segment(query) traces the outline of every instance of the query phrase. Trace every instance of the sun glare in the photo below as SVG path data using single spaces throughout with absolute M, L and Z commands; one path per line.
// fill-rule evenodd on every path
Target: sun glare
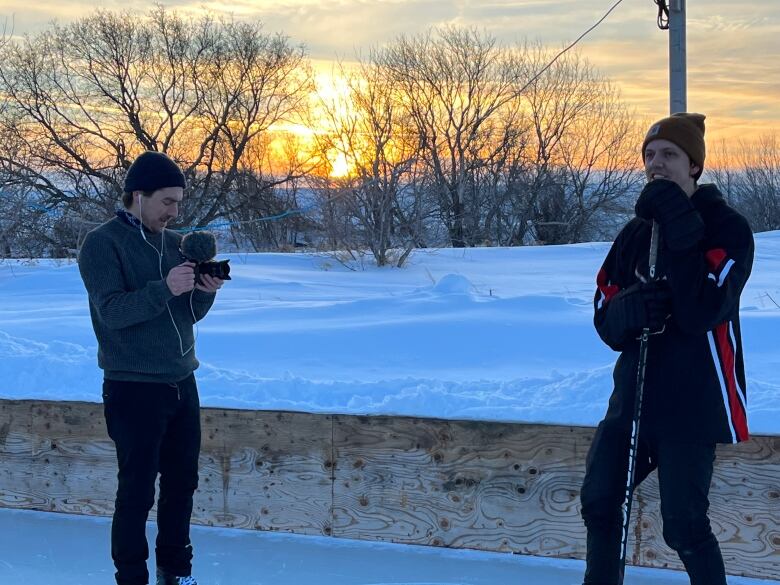
M 329 175 L 334 178 L 343 178 L 349 176 L 352 170 L 345 154 L 343 153 L 335 153 L 335 156 L 329 158 L 331 169 Z

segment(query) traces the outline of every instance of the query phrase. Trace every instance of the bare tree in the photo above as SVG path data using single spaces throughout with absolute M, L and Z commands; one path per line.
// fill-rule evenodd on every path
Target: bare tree
M 597 238 L 601 239 L 616 235 L 616 224 L 609 225 L 608 217 L 619 217 L 621 225 L 632 210 L 633 196 L 639 189 L 644 178 L 638 166 L 639 158 L 637 145 L 641 143 L 641 134 L 632 116 L 620 102 L 619 94 L 606 82 L 595 79 L 591 82 L 600 88 L 600 97 L 571 125 L 561 141 L 560 147 L 565 177 L 565 198 L 564 207 L 557 219 L 565 224 L 556 230 L 558 238 L 548 237 L 548 241 L 556 243 L 570 243 Z
M 634 143 L 638 135 L 616 91 L 577 53 L 566 53 L 549 66 L 553 53 L 538 46 L 521 45 L 510 49 L 498 47 L 493 39 L 471 30 L 444 28 L 413 38 L 401 37 L 380 53 L 377 63 L 388 71 L 419 135 L 429 185 L 453 247 L 486 243 L 517 244 L 533 241 L 556 243 L 576 241 L 596 233 L 612 212 L 624 208 L 626 195 L 635 189 L 638 177 Z
M 8 97 L 8 111 L 0 113 L 0 131 L 17 145 L 16 150 L 0 149 L 0 165 L 15 176 L 50 212 L 78 215 L 81 221 L 100 221 L 113 209 L 120 193 L 122 173 L 142 150 L 166 151 L 184 166 L 191 187 L 181 222 L 200 226 L 221 218 L 229 221 L 240 168 L 255 174 L 264 189 L 272 190 L 278 182 L 269 179 L 270 169 L 248 168 L 243 160 L 253 141 L 259 140 L 278 122 L 295 116 L 308 99 L 311 83 L 303 49 L 291 45 L 285 36 L 264 34 L 260 25 L 204 17 L 188 20 L 159 6 L 142 19 L 131 13 L 116 13 L 100 10 L 65 27 L 55 25 L 36 36 L 27 36 L 0 49 L 0 91 Z
M 716 147 L 705 168 L 707 174 L 717 185 L 729 202 L 746 216 L 755 232 L 774 230 L 780 229 L 780 141 L 776 132 L 759 137 L 756 141 L 740 140 L 729 150 L 725 142 Z
M 517 243 L 524 241 L 526 230 L 533 229 L 533 239 L 546 243 L 565 243 L 576 242 L 599 233 L 599 224 L 611 215 L 617 215 L 622 222 L 626 196 L 636 190 L 639 180 L 637 147 L 640 137 L 616 89 L 605 80 L 578 53 L 566 53 L 524 90 L 522 96 L 530 112 L 533 128 L 524 180 L 513 208 L 518 215 L 514 224 L 517 230 L 512 240 Z M 552 53 L 539 47 L 526 47 L 525 51 L 534 70 L 541 70 L 551 59 Z
M 206 223 L 224 215 L 226 202 L 241 167 L 248 173 L 249 166 L 243 158 L 253 141 L 260 140 L 279 122 L 297 120 L 305 109 L 313 87 L 309 68 L 302 48 L 290 46 L 288 39 L 281 35 L 264 35 L 259 25 L 229 22 L 223 24 L 203 76 L 198 82 L 204 105 L 201 114 L 210 138 L 210 147 L 198 146 L 204 157 L 199 162 L 204 169 L 199 190 L 209 194 L 208 202 L 200 216 L 194 211 L 189 222 Z M 258 183 L 271 189 L 298 175 L 302 168 L 289 169 L 292 174 L 281 177 L 271 177 L 271 167 L 265 167 L 267 176 L 263 178 L 258 177 Z M 249 156 L 256 162 L 264 161 L 265 157 Z M 261 171 L 256 165 L 252 170 Z
M 330 222 L 331 227 L 340 230 L 341 243 L 351 248 L 369 249 L 379 267 L 392 262 L 400 266 L 423 238 L 421 233 L 425 215 L 433 211 L 415 196 L 415 166 L 419 163 L 420 149 L 419 139 L 408 113 L 399 105 L 391 77 L 372 57 L 369 61 L 360 62 L 357 69 L 349 71 L 342 65 L 338 67 L 337 76 L 344 81 L 345 91 L 321 100 L 325 125 L 332 130 L 317 136 L 323 160 L 335 157 L 348 166 L 347 174 L 327 182 L 328 194 L 337 196 L 342 200 L 339 204 L 351 224 Z
M 231 220 L 228 228 L 237 247 L 244 248 L 248 247 L 254 251 L 287 249 L 306 244 L 300 239 L 319 231 L 311 218 L 302 213 L 312 202 L 305 195 L 305 179 L 318 166 L 312 149 L 303 143 L 299 136 L 288 132 L 277 131 L 259 136 L 248 145 L 237 170 L 233 188 L 229 194 L 227 202 L 229 206 L 228 216 Z M 270 173 L 262 174 L 254 169 L 270 168 Z
M 466 201 L 470 175 L 486 161 L 499 155 L 504 143 L 496 136 L 504 133 L 500 123 L 510 127 L 520 123 L 522 114 L 515 99 L 519 83 L 528 77 L 524 63 L 512 52 L 498 46 L 494 38 L 471 29 L 440 28 L 416 37 L 403 36 L 377 54 L 377 64 L 389 72 L 404 107 L 414 122 L 422 150 L 422 160 L 431 176 L 430 185 L 437 200 L 441 220 L 447 228 L 453 247 L 467 246 L 474 239 L 468 232 Z
M 144 16 L 100 10 L 67 26 L 53 25 L 42 33 L 0 45 L 0 184 L 8 195 L 0 204 L 14 216 L 0 224 L 0 246 L 14 254 L 11 238 L 21 239 L 15 248 L 55 255 L 70 254 L 88 228 L 110 216 L 119 198 L 124 171 L 138 154 L 147 149 L 167 152 L 184 167 L 190 188 L 179 221 L 188 226 L 219 225 L 229 232 L 235 245 L 260 250 L 310 243 L 370 252 L 378 264 L 402 264 L 413 247 L 447 244 L 461 246 L 577 241 L 607 233 L 622 215 L 637 179 L 634 129 L 616 91 L 574 52 L 563 56 L 541 74 L 553 55 L 539 46 L 500 47 L 490 35 L 449 26 L 411 37 L 402 36 L 374 52 L 353 71 L 340 71 L 346 81 L 345 93 L 323 104 L 315 122 L 309 111 L 314 82 L 303 50 L 281 35 L 267 35 L 259 24 L 212 17 L 184 18 L 159 6 Z M 769 214 L 777 162 L 765 156 L 741 180 L 740 200 Z M 280 125 L 304 121 L 313 129 L 314 148 Z M 338 177 L 326 166 L 335 155 L 350 171 Z

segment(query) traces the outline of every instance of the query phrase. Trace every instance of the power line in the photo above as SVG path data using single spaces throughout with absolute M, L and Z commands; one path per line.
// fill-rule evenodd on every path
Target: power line
M 526 89 L 533 83 L 562 56 L 576 45 L 586 36 L 604 22 L 623 0 L 617 0 L 598 21 L 585 31 L 571 43 L 557 54 L 554 58 L 520 89 L 518 93 L 522 93 Z M 225 222 L 211 227 L 217 229 L 225 227 L 231 227 L 235 225 L 256 223 L 279 220 L 292 215 L 303 214 L 315 208 L 345 196 L 350 191 L 346 190 L 330 199 L 306 207 L 286 211 L 273 216 L 264 217 L 253 220 L 248 220 L 236 222 Z M 189 230 L 183 229 L 177 231 L 192 231 L 200 229 L 210 229 L 208 228 L 190 228 Z M 656 3 L 661 2 L 665 4 L 665 0 L 655 0 Z
M 601 24 L 614 10 L 624 0 L 617 0 L 603 16 L 593 25 L 584 32 L 574 41 L 562 50 L 543 68 L 524 86 L 521 89 L 519 93 L 521 93 L 534 82 L 548 69 L 563 55 L 576 45 L 587 35 Z M 660 1 L 663 2 L 666 0 L 656 0 L 656 2 Z
M 300 208 L 290 209 L 275 215 L 263 217 L 251 220 L 235 221 L 227 221 L 207 227 L 193 228 L 184 228 L 176 230 L 180 232 L 227 228 L 238 225 L 259 223 L 270 221 L 277 221 L 291 216 L 304 214 L 316 208 L 332 202 L 343 197 L 349 193 L 348 188 L 334 197 Z M 562 56 L 574 47 L 586 36 L 604 22 L 623 0 L 617 0 L 599 20 L 581 34 L 571 43 L 554 56 L 554 58 L 531 78 L 517 93 L 520 94 L 538 79 Z M 653 0 L 659 7 L 659 27 L 663 28 L 662 24 L 662 13 L 666 13 L 666 28 L 668 28 L 668 8 L 665 0 Z M 99 222 L 87 221 L 80 219 L 81 224 L 99 225 Z M 45 212 L 51 214 L 53 209 Z
M 303 207 L 289 209 L 275 215 L 262 217 L 250 220 L 228 221 L 224 221 L 220 223 L 211 223 L 205 227 L 184 228 L 180 228 L 173 230 L 182 233 L 216 229 L 229 228 L 234 226 L 259 223 L 271 221 L 277 221 L 292 216 L 305 214 L 312 210 L 332 203 L 344 197 L 350 193 L 350 189 L 344 189 L 342 192 L 332 197 L 324 198 L 319 201 Z

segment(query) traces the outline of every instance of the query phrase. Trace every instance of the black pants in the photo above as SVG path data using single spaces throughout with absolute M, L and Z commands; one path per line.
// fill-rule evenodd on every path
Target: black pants
M 639 484 L 657 467 L 663 525 L 663 536 L 668 546 L 677 552 L 687 571 L 692 585 L 726 585 L 724 564 L 717 541 L 712 532 L 707 514 L 709 506 L 708 496 L 715 457 L 715 444 L 681 443 L 645 436 L 640 433 L 635 485 Z M 586 473 L 581 493 L 582 514 L 587 530 L 587 547 L 585 585 L 615 585 L 619 578 L 623 515 L 622 511 L 627 477 L 630 430 L 603 421 L 597 430 L 587 458 Z
M 103 386 L 104 410 L 109 435 L 116 445 L 118 464 L 118 485 L 111 537 L 112 556 L 116 569 L 116 582 L 121 585 L 146 585 L 149 577 L 146 563 L 149 553 L 145 530 L 145 524 L 154 502 L 156 476 L 160 473 L 160 491 L 158 500 L 156 556 L 157 566 L 179 576 L 191 575 L 192 550 L 189 535 L 189 526 L 193 503 L 193 495 L 198 483 L 198 461 L 201 435 L 198 391 L 193 375 L 175 384 L 128 382 L 105 380 Z

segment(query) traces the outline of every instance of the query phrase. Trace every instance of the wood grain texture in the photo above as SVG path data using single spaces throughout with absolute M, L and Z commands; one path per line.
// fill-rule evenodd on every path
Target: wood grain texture
M 34 477 L 30 468 L 32 448 L 31 415 L 32 404 L 28 402 L 22 401 L 1 400 L 0 405 L 0 507 L 19 508 L 32 508 L 43 503 L 28 491 Z
M 728 573 L 732 574 L 774 579 L 780 579 L 780 437 L 759 436 L 739 445 L 722 445 L 718 447 L 716 464 L 710 494 L 710 517 L 713 530 L 720 543 Z M 638 564 L 682 569 L 682 565 L 674 552 L 663 541 L 657 475 L 653 473 L 638 490 L 639 496 L 643 501 L 641 530 L 642 540 Z
M 513 552 L 546 556 L 584 558 L 586 533 L 580 517 L 579 491 L 584 473 L 584 460 L 595 430 L 588 428 L 381 416 L 377 417 L 217 409 L 202 409 L 203 435 L 199 489 L 196 494 L 193 521 L 201 524 L 441 546 Z M 90 403 L 0 400 L 0 506 L 101 515 L 112 514 L 116 479 L 115 450 L 106 433 L 101 404 Z M 780 437 L 758 437 L 742 445 L 720 447 L 710 496 L 712 524 L 722 547 L 729 574 L 780 579 Z M 638 490 L 628 555 L 635 565 L 681 568 L 678 558 L 663 542 L 656 474 L 652 474 Z
M 578 506 L 579 487 L 584 473 L 582 465 L 593 429 L 568 428 L 564 429 L 540 426 L 386 417 L 340 417 L 336 419 L 334 438 L 337 465 L 334 489 L 334 534 L 338 536 L 453 547 L 463 547 L 557 556 L 580 556 L 584 555 L 583 528 Z
M 116 481 L 115 451 L 112 442 L 106 433 L 102 404 L 78 402 L 34 402 L 31 409 L 31 456 L 30 467 L 34 480 L 28 490 L 40 504 L 38 509 L 81 514 L 103 515 L 112 513 Z
M 213 525 L 325 535 L 330 534 L 332 467 L 332 422 L 330 417 L 299 413 L 204 409 L 200 481 L 195 503 L 195 518 L 197 522 Z

